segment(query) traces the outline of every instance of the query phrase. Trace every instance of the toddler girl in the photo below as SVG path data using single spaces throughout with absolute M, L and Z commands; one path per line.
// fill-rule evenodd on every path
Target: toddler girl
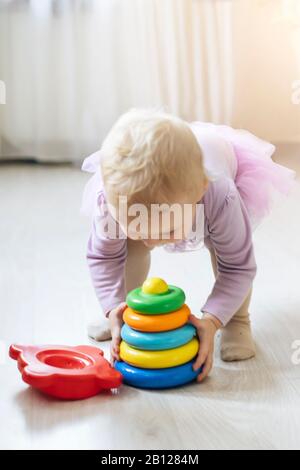
M 202 381 L 210 372 L 213 362 L 214 338 L 217 331 L 222 328 L 221 347 L 221 356 L 224 361 L 246 360 L 255 356 L 255 347 L 251 332 L 249 308 L 256 265 L 252 242 L 252 231 L 269 212 L 274 190 L 287 194 L 294 178 L 292 171 L 273 162 L 271 158 L 275 147 L 245 131 L 199 122 L 188 123 L 163 111 L 133 109 L 119 118 L 104 141 L 100 151 L 84 160 L 83 170 L 95 173 L 84 190 L 82 213 L 93 215 L 93 225 L 88 244 L 87 257 L 94 288 L 106 318 L 100 325 L 92 325 L 88 334 L 98 341 L 112 338 L 111 349 L 112 360 L 119 359 L 120 330 L 127 292 L 143 283 L 147 276 L 150 265 L 151 251 L 155 246 L 163 245 L 168 252 L 192 250 L 205 246 L 210 252 L 215 278 L 214 286 L 205 304 L 201 307 L 202 319 L 191 314 L 190 321 L 196 328 L 200 341 L 200 349 L 194 365 L 195 369 L 205 365 L 197 381 Z M 180 217 L 155 217 L 149 209 L 162 204 L 164 215 L 171 216 L 174 208 L 181 209 L 189 208 L 190 217 L 183 218 L 183 209 Z M 136 203 L 148 210 L 146 223 L 136 222 L 134 218 Z M 121 201 L 126 199 L 126 210 L 121 210 Z

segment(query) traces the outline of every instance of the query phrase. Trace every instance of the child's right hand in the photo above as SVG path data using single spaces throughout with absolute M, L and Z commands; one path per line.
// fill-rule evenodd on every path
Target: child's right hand
M 126 302 L 122 302 L 120 305 L 110 311 L 109 315 L 109 319 L 112 338 L 110 351 L 111 353 L 111 363 L 113 367 L 115 361 L 120 359 L 119 353 L 120 353 L 121 330 L 123 323 L 123 313 L 127 306 Z

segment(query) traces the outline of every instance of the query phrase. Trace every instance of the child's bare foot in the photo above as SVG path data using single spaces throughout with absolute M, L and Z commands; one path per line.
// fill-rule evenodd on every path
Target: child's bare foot
M 233 318 L 223 330 L 221 340 L 221 356 L 222 360 L 226 362 L 241 361 L 249 359 L 254 357 L 256 353 L 256 349 L 252 335 L 250 321 L 249 316 L 242 319 L 237 319 Z

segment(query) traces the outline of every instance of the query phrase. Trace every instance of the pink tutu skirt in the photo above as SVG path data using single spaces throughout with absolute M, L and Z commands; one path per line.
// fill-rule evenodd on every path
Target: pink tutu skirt
M 271 159 L 275 151 L 275 146 L 267 142 L 260 139 L 246 130 L 237 130 L 225 125 L 217 125 L 209 123 L 191 122 L 192 128 L 215 133 L 222 137 L 232 145 L 237 161 L 237 170 L 235 176 L 235 184 L 247 209 L 253 228 L 254 228 L 270 213 L 277 194 L 288 195 L 295 183 L 295 172 L 284 166 L 277 164 Z
M 288 195 L 295 182 L 295 172 L 271 160 L 275 150 L 274 145 L 262 140 L 245 130 L 236 130 L 228 126 L 218 125 L 196 121 L 189 124 L 198 139 L 201 147 L 201 135 L 211 134 L 218 135 L 231 144 L 232 147 L 230 153 L 235 162 L 229 162 L 230 172 L 235 182 L 236 186 L 247 209 L 253 229 L 270 213 L 277 194 Z M 94 215 L 99 212 L 99 207 L 105 200 L 105 194 L 100 169 L 101 150 L 85 159 L 82 166 L 83 170 L 93 174 L 92 178 L 87 182 L 84 192 L 81 209 L 81 213 L 87 215 Z M 223 176 L 229 176 L 226 171 Z M 221 160 L 223 155 L 219 155 Z

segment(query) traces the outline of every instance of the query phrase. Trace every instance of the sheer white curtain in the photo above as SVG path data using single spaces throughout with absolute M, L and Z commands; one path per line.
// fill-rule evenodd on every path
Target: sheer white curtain
M 41 160 L 79 160 L 87 153 L 99 147 L 101 141 L 118 115 L 131 107 L 144 106 L 161 106 L 187 119 L 207 119 L 219 122 L 230 122 L 232 87 L 231 2 L 219 0 L 36 0 L 11 0 L 1 4 L 0 17 L 0 78 L 6 82 L 7 105 L 0 105 L 1 131 L 1 153 L 2 157 L 31 156 Z
M 257 134 L 276 143 L 289 144 L 296 144 L 300 152 L 300 98 L 293 100 L 293 95 L 300 97 L 300 0 L 242 0 L 235 3 L 232 22 L 233 30 L 235 85 L 232 120 L 232 124 L 237 127 L 245 127 Z
M 300 107 L 291 102 L 292 83 L 300 79 L 300 20 L 299 0 L 0 0 L 0 79 L 6 84 L 6 105 L 0 105 L 0 157 L 32 157 L 42 160 L 65 160 L 77 161 L 100 145 L 103 138 L 117 117 L 131 107 L 146 106 L 162 106 L 188 120 L 205 120 L 245 127 L 263 137 L 275 141 L 291 141 L 300 143 Z

